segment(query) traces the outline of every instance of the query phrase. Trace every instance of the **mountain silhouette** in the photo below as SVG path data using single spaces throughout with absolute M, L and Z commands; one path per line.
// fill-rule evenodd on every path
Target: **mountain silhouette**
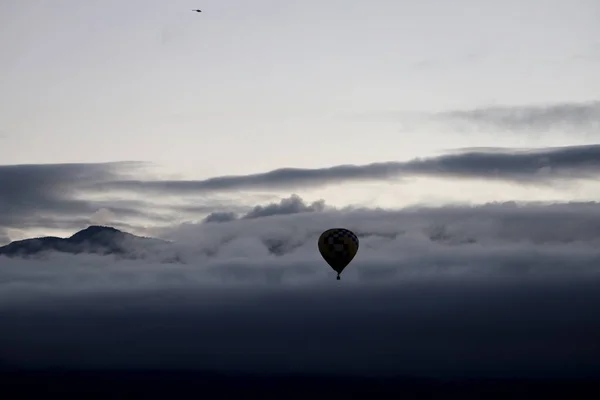
M 41 237 L 15 241 L 7 245 L 0 247 L 0 256 L 15 257 L 27 257 L 50 252 L 57 252 L 73 254 L 90 253 L 88 254 L 117 255 L 130 258 L 134 258 L 169 242 L 158 239 L 138 236 L 111 227 L 92 225 L 67 238 L 51 237 Z

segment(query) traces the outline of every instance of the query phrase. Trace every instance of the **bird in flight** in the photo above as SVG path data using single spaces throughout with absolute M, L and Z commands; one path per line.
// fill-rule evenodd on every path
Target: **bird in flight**
M 203 12 L 199 9 L 194 9 L 196 10 L 191 10 L 197 12 Z

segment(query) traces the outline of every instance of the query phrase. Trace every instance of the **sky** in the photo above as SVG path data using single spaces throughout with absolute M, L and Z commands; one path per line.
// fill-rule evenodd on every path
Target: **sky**
M 600 259 L 600 24 L 600 2 L 589 0 L 473 1 L 309 0 L 302 2 L 258 1 L 26 1 L 0 0 L 0 245 L 33 236 L 68 236 L 92 224 L 110 225 L 131 233 L 169 239 L 176 246 L 132 261 L 89 255 L 50 255 L 35 260 L 0 258 L 0 325 L 0 365 L 148 366 L 160 363 L 221 369 L 332 371 L 449 375 L 466 374 L 503 375 L 600 373 L 598 271 Z M 316 251 L 318 233 L 333 226 L 352 228 L 360 238 L 359 252 L 339 283 Z M 104 327 L 114 333 L 98 335 Z

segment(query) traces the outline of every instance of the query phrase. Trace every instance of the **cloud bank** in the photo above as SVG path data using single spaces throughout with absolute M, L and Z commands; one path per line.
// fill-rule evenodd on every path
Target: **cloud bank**
M 377 180 L 383 181 L 397 178 L 418 176 L 490 179 L 532 183 L 562 178 L 577 179 L 596 178 L 600 172 L 600 145 L 595 145 L 523 150 L 510 150 L 490 149 L 479 151 L 472 151 L 404 162 L 389 162 L 364 165 L 344 165 L 327 168 L 311 169 L 285 168 L 264 173 L 241 176 L 227 176 L 198 181 L 158 181 L 124 180 L 93 184 L 95 187 L 112 190 L 132 190 L 154 193 L 187 193 L 191 192 L 202 193 L 215 191 L 259 189 L 285 189 L 332 184 L 348 183 L 354 181 Z
M 565 103 L 523 106 L 505 106 L 487 107 L 469 110 L 461 110 L 441 113 L 436 116 L 450 122 L 468 122 L 485 129 L 494 128 L 510 131 L 529 130 L 538 132 L 552 130 L 566 130 L 600 132 L 600 101 L 591 101 L 578 103 Z
M 180 181 L 142 178 L 143 166 L 135 163 L 0 166 L 0 233 L 10 237 L 9 230 L 44 229 L 80 229 L 91 222 L 98 221 L 142 233 L 145 225 L 168 224 L 179 221 L 204 219 L 208 221 L 231 220 L 240 213 L 246 213 L 245 219 L 270 214 L 275 206 L 280 214 L 286 206 L 289 212 L 318 211 L 324 207 L 324 203 L 300 204 L 297 199 L 290 199 L 284 204 L 254 206 L 240 200 L 259 191 L 278 193 L 365 182 L 392 182 L 401 186 L 407 179 L 422 178 L 434 178 L 456 182 L 466 180 L 485 182 L 504 182 L 522 186 L 557 185 L 578 182 L 597 183 L 600 170 L 600 145 L 588 145 L 556 148 L 530 149 L 466 149 L 437 157 L 417 158 L 408 161 L 376 163 L 365 165 L 345 165 L 313 169 L 284 168 L 262 173 L 239 176 L 225 176 L 206 179 Z M 173 194 L 183 201 L 178 203 L 167 198 Z M 228 202 L 217 196 L 229 196 Z
M 469 207 L 412 208 L 399 211 L 373 210 L 327 210 L 250 218 L 239 217 L 227 222 L 187 224 L 162 231 L 162 237 L 175 240 L 178 259 L 173 263 L 172 253 L 156 254 L 143 260 L 120 260 L 110 257 L 53 255 L 36 260 L 0 259 L 0 359 L 4 365 L 115 368 L 189 368 L 223 371 L 277 373 L 296 372 L 388 376 L 393 375 L 447 377 L 579 377 L 600 376 L 600 319 L 596 316 L 600 301 L 600 203 L 530 204 L 503 203 Z M 353 229 L 360 238 L 360 252 L 339 281 L 317 253 L 315 240 L 321 231 L 334 225 Z
M 321 200 L 306 204 L 302 198 L 296 194 L 292 194 L 289 198 L 284 198 L 278 203 L 272 203 L 265 206 L 258 205 L 240 217 L 234 212 L 216 212 L 210 214 L 202 221 L 206 223 L 213 222 L 227 222 L 235 220 L 239 218 L 244 219 L 252 219 L 278 215 L 286 215 L 313 212 L 320 212 L 326 209 L 325 201 Z

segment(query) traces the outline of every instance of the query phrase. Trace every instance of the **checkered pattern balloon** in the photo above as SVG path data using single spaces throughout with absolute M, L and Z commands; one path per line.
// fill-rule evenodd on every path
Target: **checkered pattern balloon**
M 340 275 L 344 268 L 354 259 L 359 247 L 359 241 L 356 235 L 349 230 L 341 228 L 334 228 L 323 232 L 319 238 L 318 243 L 318 247 L 321 254 L 325 260 L 338 274 L 337 279 L 340 279 Z

